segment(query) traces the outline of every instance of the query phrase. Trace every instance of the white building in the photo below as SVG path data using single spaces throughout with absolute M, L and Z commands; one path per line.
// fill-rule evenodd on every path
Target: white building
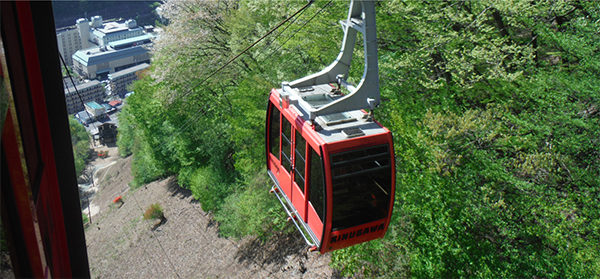
M 81 18 L 76 21 L 76 23 L 77 29 L 80 37 L 81 43 L 81 48 L 79 49 L 85 49 L 93 46 L 93 45 L 90 40 L 90 25 L 89 21 L 85 18 Z
M 149 62 L 149 56 L 146 50 L 143 55 L 141 49 L 134 50 L 127 52 L 121 52 L 120 50 L 150 43 L 154 35 L 143 28 L 138 26 L 136 21 L 132 19 L 122 22 L 103 22 L 102 16 L 93 16 L 90 21 L 85 18 L 78 19 L 75 26 L 68 27 L 57 30 L 57 38 L 59 51 L 69 66 L 75 66 L 80 74 L 89 79 L 94 79 L 99 75 L 105 78 L 105 74 L 110 73 L 145 62 Z M 101 64 L 97 65 L 90 61 L 89 56 L 102 57 L 103 64 L 108 60 L 114 59 L 119 61 L 108 63 L 113 65 Z M 126 56 L 133 53 L 131 58 L 123 59 L 122 55 Z M 83 50 L 83 52 L 75 55 L 79 50 Z M 80 62 L 74 62 L 73 58 Z
M 136 21 L 132 19 L 127 20 L 125 23 L 111 22 L 106 23 L 102 23 L 102 19 L 100 16 L 99 21 L 96 25 L 101 27 L 92 28 L 91 39 L 96 45 L 101 46 L 107 46 L 111 42 L 127 39 L 144 35 L 144 30 L 142 27 L 138 27 Z
M 77 51 L 73 56 L 73 69 L 80 75 L 88 79 L 99 79 L 103 80 L 108 78 L 108 74 L 112 73 L 131 67 L 144 63 L 150 63 L 150 54 L 147 48 L 142 45 L 138 45 L 130 47 L 120 48 L 118 44 L 113 47 L 108 47 L 94 48 Z
M 74 27 L 66 27 L 57 30 L 57 38 L 58 48 L 60 53 L 65 61 L 66 64 L 70 66 L 73 65 L 72 59 L 72 55 L 78 50 L 82 48 L 82 43 L 78 29 Z
M 106 114 L 106 112 L 105 108 L 101 105 L 94 101 L 89 102 L 85 103 L 85 109 L 89 115 L 91 115 L 92 118 L 98 118 Z

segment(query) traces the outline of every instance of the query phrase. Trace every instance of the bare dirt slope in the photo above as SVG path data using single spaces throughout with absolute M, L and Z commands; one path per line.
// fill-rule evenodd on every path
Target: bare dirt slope
M 92 205 L 99 207 L 92 219 L 93 223 L 86 228 L 86 240 L 92 278 L 327 278 L 338 277 L 337 273 L 329 267 L 330 256 L 306 251 L 306 247 L 296 235 L 282 235 L 266 243 L 250 237 L 237 241 L 219 237 L 217 226 L 209 214 L 203 211 L 199 203 L 195 202 L 189 191 L 179 187 L 173 177 L 151 183 L 135 190 L 129 190 L 131 158 L 117 159 L 114 164 L 97 173 L 98 189 L 92 200 Z M 143 220 L 143 213 L 152 203 L 158 203 L 163 208 L 167 221 L 152 232 L 151 228 L 155 222 Z M 118 195 L 122 196 L 124 204 L 120 207 L 111 201 Z

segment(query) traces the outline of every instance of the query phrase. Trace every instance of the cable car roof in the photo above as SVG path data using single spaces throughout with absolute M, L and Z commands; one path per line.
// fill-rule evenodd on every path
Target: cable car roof
M 316 117 L 312 123 L 315 124 L 315 131 L 318 135 L 325 143 L 329 143 L 341 141 L 357 137 L 366 136 L 384 133 L 388 131 L 377 123 L 369 118 L 369 114 L 361 110 L 354 110 L 329 114 Z M 288 98 L 290 107 L 305 121 L 309 123 L 309 113 L 301 106 L 300 106 L 295 98 L 299 96 L 314 107 L 318 107 L 321 103 L 326 104 L 339 97 L 332 96 L 330 93 L 332 88 L 329 84 L 314 85 L 309 88 L 293 89 L 298 91 L 298 95 L 292 94 L 286 97 L 285 93 L 280 89 L 276 89 L 280 99 L 284 98 Z

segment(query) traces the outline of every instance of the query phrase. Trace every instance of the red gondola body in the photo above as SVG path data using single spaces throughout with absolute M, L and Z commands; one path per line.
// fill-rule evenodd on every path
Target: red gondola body
M 273 89 L 270 94 L 267 121 L 267 171 L 275 183 L 274 191 L 282 194 L 282 202 L 290 211 L 301 230 L 307 233 L 307 242 L 322 253 L 383 237 L 388 227 L 393 206 L 395 187 L 395 165 L 391 132 L 375 121 L 369 121 L 365 111 L 352 111 L 361 117 L 333 121 L 326 125 L 321 117 L 316 118 L 314 126 L 305 119 L 300 109 L 283 101 L 278 89 Z M 358 134 L 345 134 L 352 129 Z
M 341 50 L 334 62 L 321 71 L 291 82 L 283 82 L 281 89 L 272 89 L 269 98 L 266 128 L 266 158 L 268 173 L 275 184 L 272 189 L 311 250 L 318 250 L 323 253 L 383 237 L 389 224 L 394 202 L 395 184 L 395 166 L 392 136 L 390 131 L 372 119 L 372 111 L 380 103 L 375 18 L 375 6 L 373 1 L 352 0 L 350 4 L 347 20 L 341 22 L 344 33 Z M 346 81 L 358 32 L 362 33 L 364 53 L 364 71 L 361 81 L 355 86 Z

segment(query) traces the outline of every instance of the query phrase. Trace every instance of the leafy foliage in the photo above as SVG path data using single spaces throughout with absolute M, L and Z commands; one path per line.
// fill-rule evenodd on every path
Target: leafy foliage
M 240 238 L 247 235 L 256 235 L 260 237 L 267 237 L 274 231 L 281 231 L 290 226 L 286 220 L 287 216 L 279 207 L 280 206 L 270 193 L 266 190 L 264 186 L 267 182 L 263 180 L 267 178 L 261 174 L 256 174 L 254 182 L 242 190 L 228 196 L 223 202 L 223 206 L 221 210 L 217 212 L 215 218 L 220 224 L 219 229 L 221 234 L 225 236 Z
M 69 118 L 69 124 L 71 137 L 71 141 L 73 148 L 73 152 L 77 177 L 81 175 L 84 169 L 87 162 L 90 158 L 90 142 L 88 134 L 84 126 L 71 116 Z
M 82 214 L 82 221 L 84 225 L 88 224 L 89 222 L 89 216 L 87 214 L 83 213 Z
M 377 2 L 380 81 L 383 102 L 375 117 L 393 132 L 397 167 L 396 202 L 386 238 L 334 252 L 332 264 L 348 276 L 445 278 L 466 277 L 518 277 L 587 278 L 600 276 L 600 101 L 600 39 L 600 8 L 591 1 L 387 1 Z M 155 50 L 152 73 L 137 83 L 122 115 L 118 145 L 123 155 L 133 153 L 136 183 L 143 183 L 164 175 L 177 174 L 180 184 L 189 187 L 205 208 L 214 212 L 224 235 L 237 237 L 252 234 L 268 237 L 268 231 L 284 229 L 280 209 L 267 193 L 266 176 L 259 173 L 264 163 L 264 120 L 267 91 L 282 81 L 294 79 L 322 68 L 335 58 L 341 36 L 336 22 L 345 16 L 347 3 L 337 1 L 292 37 L 272 35 L 210 80 L 206 77 L 304 2 L 240 1 L 197 1 L 170 1 L 164 6 L 170 22 Z M 292 31 L 317 11 L 314 7 L 289 27 Z M 325 1 L 316 1 L 315 7 L 324 7 Z
M 195 198 L 201 202 L 203 210 L 208 211 L 216 211 L 221 207 L 225 198 L 234 192 L 234 184 L 230 181 L 233 179 L 221 170 L 216 170 L 211 166 L 205 166 L 207 167 L 198 168 L 192 175 L 190 179 L 189 186 Z

